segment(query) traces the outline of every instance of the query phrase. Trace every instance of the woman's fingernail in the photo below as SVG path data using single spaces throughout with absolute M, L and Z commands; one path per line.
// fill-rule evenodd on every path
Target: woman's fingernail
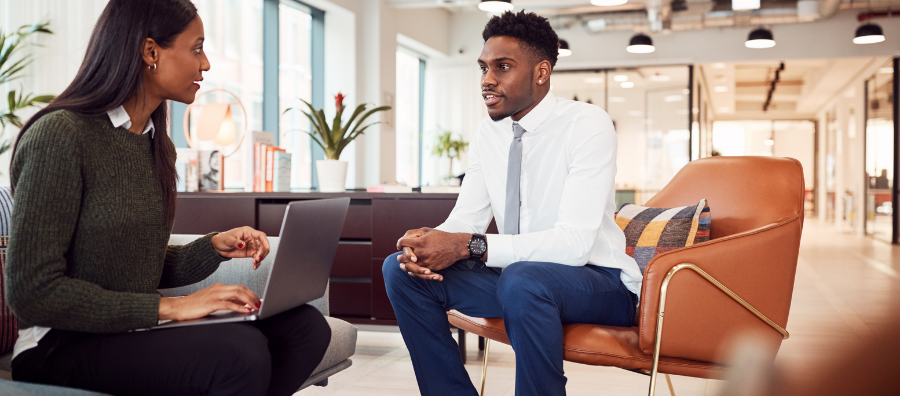
M 424 273 L 426 274 L 430 274 L 431 273 L 430 270 L 426 269 L 425 269 Z
M 253 310 L 249 307 L 245 307 L 245 308 L 248 312 Z
M 238 244 L 238 248 L 242 248 L 240 249 L 244 248 L 245 244 L 243 242 L 239 242 Z

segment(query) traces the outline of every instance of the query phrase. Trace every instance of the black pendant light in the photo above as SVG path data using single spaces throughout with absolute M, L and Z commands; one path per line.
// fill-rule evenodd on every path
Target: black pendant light
M 655 47 L 653 46 L 652 39 L 648 36 L 642 33 L 638 33 L 631 38 L 628 46 L 626 49 L 627 52 L 632 53 L 651 53 L 655 51 Z
M 869 22 L 859 27 L 856 31 L 853 41 L 854 44 L 868 44 L 877 43 L 885 41 L 885 37 L 882 29 L 879 25 Z
M 572 55 L 572 52 L 566 40 L 560 39 L 559 42 L 559 49 L 558 56 L 561 57 L 566 57 Z
M 511 0 L 481 0 L 478 6 L 479 9 L 486 12 L 499 13 L 507 11 L 512 11 L 514 7 Z
M 748 39 L 745 43 L 746 48 L 752 48 L 756 49 L 763 48 L 769 48 L 774 47 L 776 43 L 775 43 L 773 35 L 771 31 L 762 27 L 760 27 L 752 31 L 749 35 Z

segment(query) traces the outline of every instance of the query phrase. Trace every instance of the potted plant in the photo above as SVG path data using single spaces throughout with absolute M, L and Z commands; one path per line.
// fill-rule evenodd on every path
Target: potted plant
M 345 187 L 348 162 L 339 160 L 342 152 L 348 144 L 361 135 L 371 126 L 381 122 L 375 122 L 362 126 L 366 119 L 377 112 L 389 110 L 390 106 L 377 107 L 367 110 L 368 104 L 361 104 L 357 106 L 346 122 L 342 122 L 345 106 L 342 101 L 347 97 L 339 92 L 335 97 L 336 114 L 330 126 L 323 110 L 314 108 L 311 104 L 301 99 L 308 108 L 309 112 L 300 109 L 288 108 L 285 113 L 292 110 L 299 110 L 308 118 L 313 127 L 313 132 L 306 132 L 325 152 L 326 159 L 316 161 L 320 192 L 345 192 Z
M 435 145 L 431 153 L 439 157 L 446 155 L 450 160 L 449 174 L 448 178 L 452 179 L 456 177 L 453 173 L 453 162 L 454 158 L 459 158 L 460 154 L 468 147 L 469 143 L 464 141 L 462 138 L 458 139 L 454 139 L 451 131 L 445 131 L 437 136 Z
M 23 42 L 30 35 L 37 33 L 53 34 L 48 28 L 49 22 L 40 22 L 33 25 L 20 26 L 16 31 L 7 34 L 0 29 L 0 85 L 4 84 L 22 77 L 21 73 L 24 68 L 31 64 L 32 59 L 28 54 L 17 59 L 13 56 L 18 54 L 17 49 L 22 48 Z M 42 103 L 48 103 L 55 97 L 51 95 L 35 96 L 11 89 L 7 96 L 5 109 L 0 106 L 0 147 L 0 154 L 6 152 L 11 146 L 12 139 L 4 139 L 7 125 L 12 125 L 18 128 L 23 126 L 21 118 L 15 114 L 16 111 Z

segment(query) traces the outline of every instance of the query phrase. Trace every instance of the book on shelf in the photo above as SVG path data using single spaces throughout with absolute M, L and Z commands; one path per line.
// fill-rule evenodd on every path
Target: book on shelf
M 197 150 L 186 148 L 176 148 L 176 169 L 178 176 L 178 183 L 176 186 L 176 191 L 181 192 L 195 192 L 199 190 L 199 181 L 198 154 Z
M 244 187 L 246 191 L 261 192 L 265 190 L 259 187 L 261 183 L 257 176 L 260 174 L 259 162 L 261 157 L 260 151 L 261 145 L 274 146 L 275 136 L 274 132 L 254 131 L 248 135 L 251 141 L 246 147 L 248 147 L 244 153 L 245 157 L 245 170 Z
M 273 192 L 291 192 L 291 154 L 282 150 L 274 152 L 274 166 L 273 181 L 274 185 Z
M 275 160 L 275 153 L 281 152 L 285 152 L 285 150 L 281 148 L 273 146 L 266 146 L 265 169 L 265 192 L 274 192 L 274 182 Z
M 390 184 L 385 184 L 370 186 L 367 187 L 367 192 L 374 193 L 410 193 L 413 191 L 412 187 L 399 184 L 394 183 Z
M 460 193 L 462 187 L 456 186 L 421 186 L 421 193 Z

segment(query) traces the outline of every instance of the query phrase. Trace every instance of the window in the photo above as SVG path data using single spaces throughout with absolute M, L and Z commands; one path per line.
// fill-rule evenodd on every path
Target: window
M 212 68 L 205 73 L 200 92 L 208 91 L 212 89 L 224 89 L 231 92 L 239 98 L 247 112 L 247 125 L 250 130 L 262 124 L 262 113 L 260 108 L 255 105 L 262 96 L 263 68 L 261 35 L 254 33 L 262 30 L 262 0 L 197 0 L 195 3 L 205 27 L 205 37 L 204 48 Z M 244 188 L 244 150 L 238 150 L 232 155 L 227 157 L 223 165 L 226 189 Z M 244 113 L 232 96 L 220 91 L 215 91 L 197 99 L 196 104 L 215 102 L 233 102 L 231 110 L 236 124 L 240 129 L 244 124 Z M 191 126 L 196 125 L 202 109 L 197 107 L 191 110 Z M 213 142 L 194 142 L 199 149 L 216 149 Z M 222 149 L 226 154 L 237 149 L 237 141 L 232 146 Z M 181 120 L 173 117 L 173 125 L 181 125 Z M 183 133 L 180 128 L 173 128 L 173 133 Z
M 312 156 L 311 139 L 305 132 L 311 132 L 309 121 L 298 111 L 292 111 L 284 114 L 285 110 L 292 107 L 306 110 L 306 106 L 299 99 L 312 103 L 312 79 L 311 54 L 312 18 L 308 10 L 303 9 L 294 1 L 283 1 L 279 7 L 279 114 L 283 114 L 279 123 L 279 146 L 292 153 L 292 168 L 291 175 L 293 188 L 308 188 L 312 186 Z
M 418 57 L 401 50 L 397 52 L 396 67 L 397 76 L 396 99 L 396 181 L 409 186 L 420 186 L 421 138 L 421 84 L 423 77 L 424 62 Z
M 247 114 L 244 147 L 238 149 L 237 143 L 223 149 L 225 153 L 237 151 L 224 161 L 225 189 L 242 189 L 246 188 L 249 169 L 248 148 L 252 131 L 275 131 L 277 144 L 292 154 L 292 188 L 301 189 L 313 187 L 313 151 L 310 138 L 303 131 L 310 131 L 310 125 L 302 114 L 294 112 L 281 116 L 286 108 L 303 106 L 299 99 L 303 99 L 318 107 L 322 107 L 322 88 L 313 84 L 314 70 L 318 70 L 320 81 L 323 68 L 313 61 L 313 44 L 316 39 L 321 47 L 323 31 L 324 13 L 306 6 L 295 0 L 193 0 L 204 23 L 206 41 L 203 46 L 211 65 L 211 70 L 205 73 L 200 92 L 223 88 L 233 93 L 242 103 Z M 232 96 L 220 91 L 204 94 L 194 102 L 198 105 L 213 102 L 232 102 L 232 114 L 239 129 L 245 124 L 244 113 Z M 188 106 L 180 103 L 172 103 L 172 138 L 177 147 L 187 147 L 181 122 Z M 200 116 L 201 107 L 191 109 L 189 127 L 194 128 Z M 200 149 L 216 149 L 212 141 L 195 144 Z M 264 41 L 264 37 L 272 38 L 277 36 L 277 40 Z M 269 23 L 274 17 L 279 23 Z

